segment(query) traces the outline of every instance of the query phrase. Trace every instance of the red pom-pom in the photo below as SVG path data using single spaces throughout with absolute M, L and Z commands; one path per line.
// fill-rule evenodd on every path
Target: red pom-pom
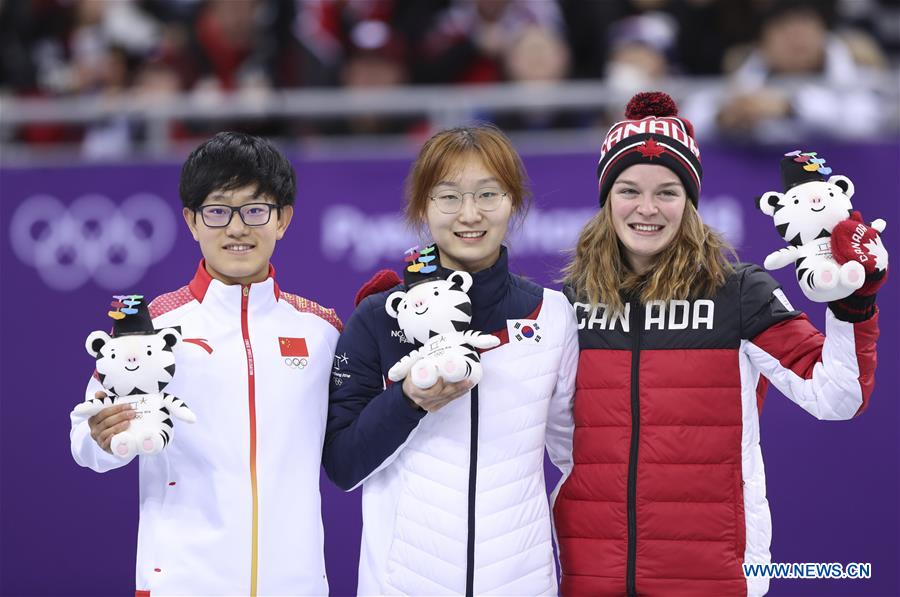
M 360 288 L 355 297 L 355 301 L 354 305 L 358 306 L 361 301 L 370 295 L 390 289 L 402 282 L 397 273 L 392 270 L 385 269 L 379 271 L 367 282 Z
M 666 116 L 677 116 L 678 112 L 677 106 L 673 99 L 667 94 L 662 92 L 644 92 L 635 95 L 629 102 L 626 108 L 625 115 L 628 120 L 639 120 L 649 116 L 665 117 Z

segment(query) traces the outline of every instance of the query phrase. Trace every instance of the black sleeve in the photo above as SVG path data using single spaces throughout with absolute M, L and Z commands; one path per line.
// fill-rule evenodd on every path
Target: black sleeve
M 827 303 L 830 309 L 837 319 L 843 321 L 851 323 L 858 323 L 872 318 L 877 310 L 876 303 L 876 294 L 862 295 L 854 293 L 847 297 Z
M 777 281 L 770 275 L 757 265 L 741 265 L 737 267 L 740 277 L 741 289 L 740 293 L 741 307 L 741 339 L 752 339 L 760 333 L 777 323 L 797 316 L 801 313 L 793 308 Z
M 362 302 L 347 323 L 337 345 L 329 395 L 329 406 L 323 454 L 323 464 L 330 479 L 344 490 L 352 489 L 374 471 L 403 444 L 425 414 L 423 410 L 412 407 L 402 392 L 402 384 L 393 384 L 385 389 L 379 346 L 372 328 L 377 302 L 373 295 Z

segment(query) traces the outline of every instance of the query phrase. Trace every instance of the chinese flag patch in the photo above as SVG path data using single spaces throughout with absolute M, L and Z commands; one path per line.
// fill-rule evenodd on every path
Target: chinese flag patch
M 281 356 L 290 357 L 308 357 L 309 355 L 305 338 L 297 338 L 279 337 L 279 343 L 281 354 Z

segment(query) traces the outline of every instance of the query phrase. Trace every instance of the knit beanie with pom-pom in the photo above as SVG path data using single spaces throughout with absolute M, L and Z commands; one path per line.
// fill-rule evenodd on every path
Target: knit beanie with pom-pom
M 635 95 L 628 103 L 625 114 L 626 120 L 615 123 L 609 130 L 602 145 L 597 172 L 600 192 L 599 200 L 601 208 L 608 196 L 613 183 L 622 171 L 633 165 L 641 163 L 661 165 L 670 169 L 679 176 L 691 201 L 696 207 L 699 198 L 702 173 L 699 148 L 694 139 L 693 125 L 687 120 L 677 116 L 678 108 L 670 96 L 661 92 L 646 92 Z

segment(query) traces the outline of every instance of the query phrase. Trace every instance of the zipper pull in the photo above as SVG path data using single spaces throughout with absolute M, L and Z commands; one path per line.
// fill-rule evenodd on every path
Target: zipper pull
M 243 286 L 242 289 L 242 293 L 244 297 L 245 297 L 249 296 L 249 286 Z

